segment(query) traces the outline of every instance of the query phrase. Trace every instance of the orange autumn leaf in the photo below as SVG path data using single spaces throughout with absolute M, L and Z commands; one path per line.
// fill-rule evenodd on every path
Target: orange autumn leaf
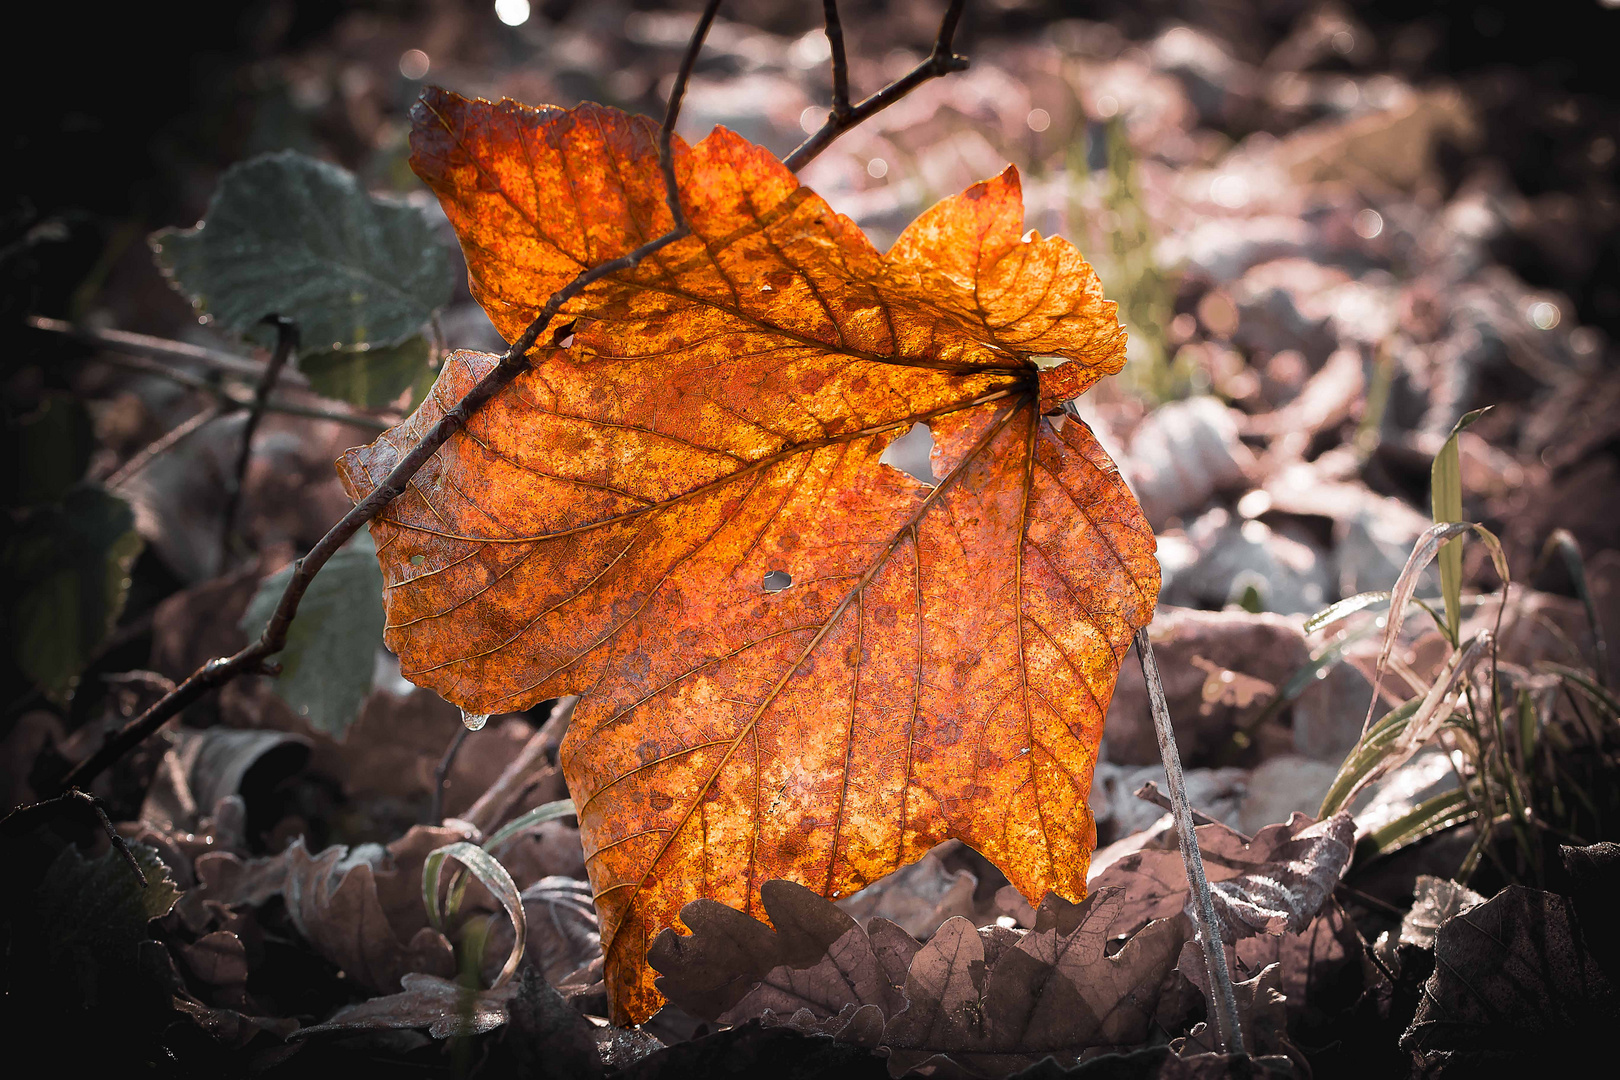
M 1124 335 L 1093 271 L 1068 242 L 1023 233 L 1020 182 L 1013 168 L 931 208 L 884 255 L 765 150 L 719 128 L 694 147 L 677 142 L 674 167 L 693 234 L 589 288 L 564 309 L 578 323 L 568 349 L 537 348 L 532 365 L 445 444 L 372 527 L 386 580 L 387 640 L 407 676 L 475 714 L 520 709 L 552 696 L 583 693 L 560 757 L 579 815 L 600 921 L 614 1021 L 643 1021 L 663 1003 L 644 960 L 647 944 L 698 896 L 761 915 L 759 886 L 783 877 L 834 897 L 854 891 L 956 836 L 989 857 L 1032 902 L 1049 890 L 1079 900 L 1096 834 L 1087 799 L 1107 702 L 1134 629 L 1149 621 L 1160 581 L 1153 535 L 1116 470 L 1084 424 L 1055 416 L 1057 405 L 1123 365 Z M 438 195 L 464 246 L 473 292 L 509 341 L 579 271 L 632 250 L 670 228 L 652 123 L 608 108 L 536 109 L 429 91 L 415 113 L 412 166 Z M 464 351 L 450 357 L 429 399 L 403 424 L 339 462 L 346 489 L 358 500 L 497 360 Z M 920 422 L 933 432 L 932 486 L 879 461 L 888 445 Z M 767 591 L 769 572 L 791 575 L 790 588 Z

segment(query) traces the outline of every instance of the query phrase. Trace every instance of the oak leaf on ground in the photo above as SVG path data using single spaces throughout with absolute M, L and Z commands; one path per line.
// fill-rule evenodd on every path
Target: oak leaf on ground
M 874 918 L 866 928 L 810 890 L 786 881 L 770 881 L 762 889 L 763 905 L 776 929 L 711 901 L 696 900 L 681 913 L 692 934 L 661 933 L 648 957 L 661 973 L 658 985 L 674 1003 L 698 1016 L 735 1025 L 754 1019 L 885 1051 L 895 1077 L 916 1070 L 934 1076 L 1004 1076 L 1050 1055 L 1069 1065 L 1094 1047 L 1134 1045 L 1146 1039 L 1187 930 L 1180 917 L 1156 921 L 1110 953 L 1110 928 L 1125 907 L 1122 889 L 1099 890 L 1079 906 L 1049 894 L 1036 913 L 1036 927 L 1028 932 L 995 926 L 976 929 L 965 918 L 951 918 L 923 945 L 888 920 Z
M 479 411 L 372 526 L 385 578 L 386 638 L 407 676 L 474 714 L 511 711 L 560 694 L 585 694 L 561 752 L 595 887 L 614 1021 L 642 1021 L 662 1004 L 644 960 L 647 944 L 698 896 L 757 913 L 766 879 L 794 879 L 829 897 L 849 894 L 955 836 L 990 858 L 1026 896 L 1082 896 L 1095 830 L 1086 800 L 1107 703 L 1132 632 L 1150 619 L 1159 583 L 1153 535 L 1117 471 L 1084 424 L 1058 416 L 1057 407 L 1124 363 L 1124 334 L 1094 272 L 1068 242 L 1024 232 L 1019 178 L 1013 168 L 929 209 L 883 254 L 765 150 L 721 128 L 693 147 L 676 140 L 673 165 L 692 235 L 591 286 L 563 309 L 575 329 Z M 551 295 L 583 270 L 636 248 L 670 228 L 652 122 L 595 105 L 536 109 L 428 90 L 413 115 L 413 168 L 434 189 L 463 243 L 472 291 L 507 340 L 516 339 Z M 339 462 L 347 492 L 359 500 L 498 359 L 465 351 L 451 355 L 427 400 L 408 421 Z M 921 422 L 933 435 L 933 486 L 879 462 L 886 447 Z M 773 571 L 791 577 L 790 588 L 766 590 Z

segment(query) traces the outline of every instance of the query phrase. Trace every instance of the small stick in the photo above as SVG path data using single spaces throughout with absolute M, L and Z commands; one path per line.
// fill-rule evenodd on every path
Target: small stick
M 838 13 L 836 0 L 824 0 L 825 33 L 829 43 L 832 73 L 832 95 L 831 116 L 841 119 L 847 116 L 851 109 L 849 94 L 848 65 L 840 18 Z
M 456 733 L 434 770 L 433 777 L 434 781 L 428 825 L 439 825 L 443 819 L 443 801 L 447 779 L 464 741 L 471 732 L 466 726 L 458 726 Z
M 145 446 L 135 454 L 104 481 L 104 486 L 110 490 L 116 490 L 153 461 L 213 420 L 224 414 L 225 410 L 219 402 L 214 401 L 176 427 Z
M 1134 797 L 1174 813 L 1175 807 L 1173 801 L 1160 790 L 1154 781 L 1149 780 L 1133 793 Z M 1224 824 L 1195 807 L 1189 807 L 1194 822 L 1198 825 Z M 1238 833 L 1246 844 L 1251 838 Z
M 1242 1054 L 1246 1052 L 1223 941 L 1218 931 L 1219 923 L 1205 873 L 1165 695 L 1146 627 L 1136 631 L 1135 643 L 1148 691 L 1186 871 L 1192 893 L 1198 899 L 1195 922 L 1208 969 L 1209 983 L 1213 990 L 1216 1027 L 1222 1048 L 1229 1053 Z
M 834 0 L 824 0 L 827 17 L 827 35 L 833 50 L 834 101 L 827 120 L 783 161 L 790 170 L 797 172 L 817 156 L 840 135 L 896 102 L 928 80 L 965 69 L 970 65 L 967 58 L 953 53 L 952 44 L 965 0 L 951 0 L 930 55 L 909 72 L 853 107 L 848 104 L 847 64 L 841 64 L 843 49 L 841 25 L 838 21 Z M 839 108 L 840 78 L 842 78 L 843 110 Z
M 25 323 L 32 328 L 69 337 L 82 343 L 132 355 L 164 358 L 199 364 L 236 377 L 256 381 L 264 376 L 266 365 L 258 361 L 224 352 L 164 338 L 118 330 L 96 330 L 57 319 L 35 315 L 26 317 Z M 308 378 L 298 371 L 283 372 L 282 381 L 289 385 L 304 388 L 309 386 Z
M 222 409 L 229 411 L 247 406 L 250 398 L 238 397 L 236 393 L 212 380 L 136 355 L 113 356 L 103 355 L 91 360 L 166 379 L 180 385 L 212 395 L 220 401 Z M 273 396 L 265 405 L 266 411 L 345 424 L 377 432 L 385 430 L 389 425 L 374 417 L 354 412 L 347 412 L 297 404 Z M 286 368 L 282 375 L 284 382 L 293 371 Z
M 248 413 L 236 462 L 229 484 L 222 525 L 220 566 L 222 570 L 229 564 L 232 537 L 251 456 L 252 443 L 277 380 L 299 341 L 299 333 L 295 323 L 281 316 L 269 316 L 264 321 L 275 325 L 277 340 L 271 358 L 258 382 L 253 402 Z
M 150 883 L 124 837 L 117 832 L 98 798 L 76 787 L 68 787 L 57 795 L 29 805 L 17 807 L 0 818 L 0 831 L 7 835 L 17 835 L 25 826 L 26 818 L 56 807 L 86 806 L 95 817 L 114 848 L 134 874 L 143 890 Z
M 265 660 L 285 647 L 287 631 L 312 580 L 333 554 L 404 491 L 413 477 L 450 437 L 462 429 L 473 414 L 529 367 L 528 351 L 567 302 L 602 277 L 637 266 L 645 257 L 690 234 L 690 226 L 682 209 L 674 170 L 672 138 L 680 104 L 703 42 L 721 1 L 709 0 L 697 25 L 673 87 L 659 140 L 660 162 L 674 227 L 667 233 L 621 257 L 584 271 L 552 296 L 527 329 L 513 342 L 497 364 L 431 427 L 378 485 L 338 521 L 297 564 L 260 638 L 232 656 L 211 659 L 173 690 L 108 738 L 98 750 L 68 773 L 60 787 L 86 784 L 202 695 L 246 673 L 265 671 Z
M 547 720 L 530 739 L 497 779 L 462 817 L 485 833 L 492 832 L 523 792 L 551 768 L 548 762 L 550 755 L 561 742 L 562 732 L 572 715 L 578 697 L 566 697 L 558 700 Z

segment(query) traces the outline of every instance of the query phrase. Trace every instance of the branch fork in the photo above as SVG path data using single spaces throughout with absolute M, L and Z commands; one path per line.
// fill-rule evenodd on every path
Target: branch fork
M 202 695 L 244 674 L 269 673 L 277 668 L 266 660 L 285 647 L 287 632 L 311 581 L 328 560 L 357 532 L 404 492 L 417 471 L 484 405 L 530 366 L 529 352 L 566 303 L 602 277 L 634 267 L 654 252 L 691 234 L 681 205 L 672 151 L 673 134 L 690 76 L 722 0 L 708 0 L 680 65 L 659 135 L 659 159 L 668 204 L 674 224 L 670 231 L 627 254 L 583 272 L 555 294 L 489 372 L 421 438 L 380 483 L 321 538 L 296 567 L 261 637 L 234 655 L 211 660 L 114 734 L 93 754 L 70 771 L 57 790 L 84 786 Z M 967 60 L 950 52 L 964 0 L 951 0 L 930 59 L 876 94 L 832 119 L 784 161 L 795 172 L 845 131 L 865 120 L 931 77 L 966 67 Z M 835 0 L 825 0 L 830 40 L 835 42 L 835 96 L 847 104 L 847 72 Z M 262 412 L 276 374 L 265 371 L 256 408 Z M 573 330 L 571 322 L 557 329 L 552 340 L 559 345 Z

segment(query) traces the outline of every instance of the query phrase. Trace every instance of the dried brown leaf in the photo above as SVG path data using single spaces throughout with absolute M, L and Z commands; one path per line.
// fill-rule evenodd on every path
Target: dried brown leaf
M 1332 892 L 1353 851 L 1354 820 L 1343 811 L 1321 823 L 1295 812 L 1288 823 L 1268 825 L 1251 841 L 1221 823 L 1199 826 L 1197 836 L 1227 942 L 1259 934 L 1297 933 L 1308 927 Z M 1122 887 L 1129 898 L 1121 918 L 1129 927 L 1181 914 L 1189 901 L 1186 874 L 1178 849 L 1152 846 L 1113 861 L 1092 883 L 1093 888 Z

